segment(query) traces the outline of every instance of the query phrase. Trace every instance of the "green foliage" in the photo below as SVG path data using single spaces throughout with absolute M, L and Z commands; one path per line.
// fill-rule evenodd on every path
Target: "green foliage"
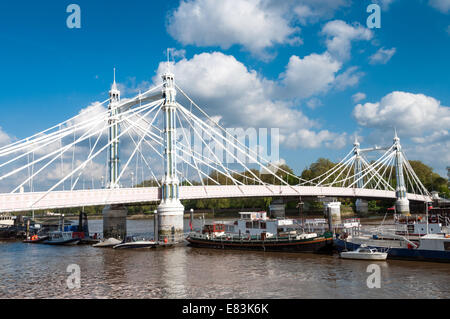
M 448 197 L 450 194 L 448 187 L 448 183 L 446 179 L 442 177 L 438 174 L 434 172 L 432 168 L 426 165 L 420 161 L 409 161 L 410 164 L 417 176 L 425 187 L 430 191 L 438 191 L 442 195 Z

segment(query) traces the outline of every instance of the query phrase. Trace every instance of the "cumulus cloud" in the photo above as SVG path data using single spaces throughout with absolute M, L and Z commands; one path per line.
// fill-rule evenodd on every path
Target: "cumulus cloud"
M 334 20 L 327 23 L 322 29 L 322 33 L 327 36 L 326 43 L 327 49 L 331 56 L 340 61 L 347 61 L 350 57 L 351 49 L 351 45 L 352 41 L 365 40 L 367 41 L 372 39 L 373 35 L 372 31 L 356 23 L 354 25 L 350 25 L 345 22 L 341 20 Z
M 376 52 L 376 53 L 371 56 L 370 55 L 369 61 L 370 59 L 370 64 L 386 64 L 392 57 L 396 52 L 396 48 L 387 49 L 381 48 Z
M 284 16 L 283 11 L 269 5 L 268 1 L 258 0 L 230 0 L 226 1 L 206 0 L 192 0 L 188 1 L 182 0 L 178 8 L 169 15 L 167 27 L 169 34 L 184 45 L 211 46 L 219 46 L 225 50 L 235 44 L 241 45 L 248 50 L 257 54 L 264 54 L 264 50 L 276 44 L 300 43 L 300 38 L 296 35 L 300 29 L 290 26 L 289 22 Z
M 303 0 L 299 1 L 295 1 L 293 11 L 300 23 L 305 24 L 310 23 L 314 23 L 322 19 L 328 19 L 332 17 L 336 11 L 343 7 L 347 7 L 350 5 L 350 1 L 346 0 Z
M 307 98 L 318 93 L 327 91 L 335 79 L 335 74 L 341 69 L 341 63 L 334 59 L 326 52 L 323 54 L 312 54 L 303 58 L 293 55 L 290 59 L 285 71 L 281 76 L 281 80 L 286 92 L 287 96 L 299 98 Z
M 400 136 L 403 148 L 409 159 L 418 159 L 433 167 L 442 175 L 444 174 L 444 169 L 450 161 L 450 107 L 444 106 L 437 99 L 421 94 L 417 94 L 395 91 L 385 96 L 379 102 L 371 103 L 359 104 L 354 108 L 353 115 L 360 126 L 374 129 L 368 137 L 368 143 L 384 144 L 388 145 L 392 142 L 393 128 L 396 128 Z
M 280 82 L 267 80 L 255 71 L 247 69 L 245 65 L 238 61 L 233 57 L 219 52 L 196 54 L 191 60 L 183 59 L 173 64 L 172 69 L 176 76 L 176 81 L 190 96 L 194 98 L 207 113 L 212 116 L 220 115 L 221 124 L 226 127 L 280 128 L 280 142 L 289 147 L 318 147 L 328 142 L 335 145 L 334 140 L 342 138 L 340 134 L 320 130 L 320 126 L 317 121 L 310 119 L 299 110 L 295 108 L 292 100 L 286 99 L 279 91 L 281 86 L 285 84 L 284 76 Z M 153 81 L 159 82 L 160 74 L 164 72 L 166 67 L 162 62 Z M 307 96 L 309 92 L 302 95 Z M 304 137 L 309 134 L 309 138 Z
M 367 127 L 381 129 L 392 128 L 394 127 L 405 136 L 415 138 L 424 138 L 429 133 L 431 137 L 436 131 L 447 132 L 450 128 L 450 108 L 445 106 L 441 105 L 439 101 L 423 94 L 416 94 L 405 92 L 395 91 L 385 96 L 379 102 L 373 103 L 358 104 L 354 109 L 353 114 L 359 125 Z M 421 140 L 415 139 L 418 143 Z
M 429 4 L 434 8 L 445 14 L 449 13 L 450 9 L 450 0 L 429 0 Z

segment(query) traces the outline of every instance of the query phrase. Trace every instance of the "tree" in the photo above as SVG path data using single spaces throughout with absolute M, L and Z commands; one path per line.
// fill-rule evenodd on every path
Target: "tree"
M 309 167 L 302 172 L 301 177 L 306 180 L 310 180 L 322 175 L 334 167 L 336 164 L 327 159 L 323 158 L 319 158 L 316 162 L 312 163 Z M 331 177 L 330 179 L 330 183 L 332 181 Z
M 442 177 L 438 174 L 432 171 L 433 169 L 420 161 L 408 161 L 419 179 L 426 188 L 430 191 L 437 191 L 441 194 L 449 195 L 449 191 L 446 179 Z

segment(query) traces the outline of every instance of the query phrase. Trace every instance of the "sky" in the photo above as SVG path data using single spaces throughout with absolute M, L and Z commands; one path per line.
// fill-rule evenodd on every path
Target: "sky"
M 122 96 L 132 96 L 160 81 L 157 75 L 166 60 L 166 48 L 173 48 L 173 70 L 178 84 L 211 115 L 218 117 L 224 127 L 280 128 L 280 157 L 298 174 L 321 156 L 337 162 L 350 151 L 356 135 L 363 147 L 391 145 L 395 127 L 409 160 L 422 160 L 444 177 L 450 162 L 450 0 L 258 0 L 84 1 L 6 1 L 0 1 L 0 144 L 29 136 L 70 118 L 94 102 L 107 100 L 114 69 Z M 81 7 L 81 29 L 69 29 L 66 24 L 67 16 L 66 8 L 73 2 Z M 367 6 L 375 2 L 381 6 L 381 27 L 369 29 L 366 22 L 369 15 Z

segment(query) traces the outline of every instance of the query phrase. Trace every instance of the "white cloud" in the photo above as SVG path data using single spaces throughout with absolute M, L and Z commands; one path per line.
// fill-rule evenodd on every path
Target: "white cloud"
M 450 108 L 445 106 L 441 105 L 439 101 L 426 95 L 395 91 L 382 98 L 380 102 L 372 103 L 358 104 L 354 109 L 353 114 L 359 125 L 383 130 L 396 127 L 399 132 L 405 136 L 415 138 L 425 138 L 423 141 L 427 140 L 427 134 L 432 137 L 436 131 L 440 131 L 442 136 L 442 130 L 447 132 L 450 128 Z
M 377 143 L 377 145 L 389 145 L 392 141 L 394 127 L 396 128 L 401 139 L 402 146 L 409 160 L 420 160 L 436 169 L 443 176 L 444 170 L 450 161 L 450 107 L 444 106 L 437 100 L 426 95 L 395 91 L 382 98 L 380 102 L 372 103 L 358 104 L 355 108 L 353 114 L 359 125 L 374 129 L 368 138 L 368 143 Z
M 447 14 L 450 10 L 450 0 L 429 0 L 429 4 L 436 9 L 443 13 Z
M 373 3 L 380 4 L 382 9 L 384 10 L 388 10 L 390 6 L 395 0 L 373 0 Z
M 315 98 L 312 98 L 306 102 L 306 104 L 309 108 L 314 109 L 323 105 L 322 101 L 320 99 L 313 97 Z
M 365 99 L 366 99 L 366 94 L 361 92 L 357 92 L 359 93 L 354 94 L 352 97 L 354 103 L 357 103 Z
M 341 73 L 337 76 L 335 81 L 334 86 L 337 90 L 343 90 L 347 88 L 347 87 L 351 87 L 356 86 L 359 82 L 360 78 L 364 75 L 364 73 L 358 71 L 358 67 L 354 66 L 353 67 L 349 67 L 348 69 Z
M 386 64 L 392 57 L 396 52 L 396 48 L 387 49 L 381 48 L 378 51 L 369 58 L 370 62 L 370 64 Z
M 285 71 L 281 76 L 281 80 L 287 96 L 293 98 L 307 98 L 318 93 L 327 91 L 335 79 L 335 74 L 341 69 L 341 63 L 335 60 L 327 53 L 321 54 L 316 54 L 314 53 L 303 58 L 293 55 L 290 59 Z
M 0 146 L 5 146 L 11 143 L 15 138 L 12 137 L 5 132 L 4 132 L 2 128 L 0 126 Z
M 296 15 L 301 24 L 314 23 L 322 19 L 328 19 L 332 17 L 337 10 L 343 7 L 346 7 L 350 5 L 350 1 L 346 0 L 301 0 L 299 1 L 295 1 L 293 11 Z
M 322 32 L 324 34 L 327 36 L 326 44 L 328 52 L 336 59 L 340 61 L 345 61 L 350 58 L 351 48 L 351 42 L 358 40 L 368 40 L 372 39 L 373 35 L 372 31 L 356 23 L 352 26 L 341 20 L 334 20 L 329 22 L 323 27 Z
M 317 148 L 323 146 L 330 148 L 340 149 L 346 145 L 346 141 L 347 137 L 346 133 L 340 134 L 330 132 L 327 130 L 323 130 L 319 132 L 315 132 L 310 130 L 301 129 L 284 136 L 283 139 L 280 141 L 290 148 L 296 148 L 300 147 L 309 148 Z
M 264 50 L 276 44 L 299 43 L 300 39 L 296 35 L 300 29 L 289 26 L 289 21 L 284 18 L 284 12 L 275 6 L 270 6 L 268 1 L 258 0 L 230 0 L 226 1 L 206 0 L 192 0 L 188 1 L 182 0 L 178 8 L 168 17 L 168 31 L 173 37 L 184 45 L 211 46 L 219 46 L 223 49 L 227 49 L 235 44 L 241 45 L 253 53 L 264 55 Z
M 218 52 L 197 54 L 190 60 L 184 59 L 177 62 L 171 67 L 176 76 L 176 82 L 211 116 L 220 115 L 221 124 L 226 127 L 280 128 L 280 142 L 289 147 L 317 147 L 328 144 L 341 145 L 340 141 L 334 144 L 334 140 L 340 140 L 340 134 L 320 130 L 319 124 L 314 120 L 308 118 L 299 110 L 294 108 L 293 102 L 279 93 L 281 83 L 268 80 L 263 77 L 253 70 L 248 70 L 245 65 L 238 61 L 234 57 Z M 154 81 L 160 81 L 160 74 L 165 71 L 165 64 L 161 63 Z M 309 135 L 308 139 L 302 137 Z

